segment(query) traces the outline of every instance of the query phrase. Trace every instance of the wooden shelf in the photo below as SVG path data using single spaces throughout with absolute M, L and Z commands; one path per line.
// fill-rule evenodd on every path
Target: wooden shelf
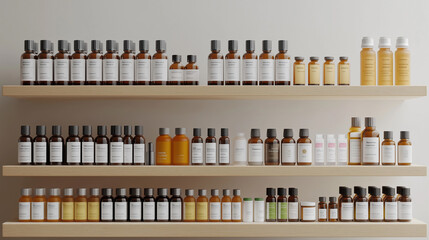
M 193 238 L 200 237 L 270 237 L 383 237 L 427 237 L 427 226 L 424 222 L 417 220 L 412 221 L 404 223 L 395 222 L 391 223 L 344 223 L 340 222 L 334 223 L 320 223 L 318 222 L 310 223 L 204 223 L 97 223 L 29 223 L 9 222 L 3 223 L 3 237 L 112 237 L 184 237 Z
M 137 177 L 151 176 L 152 177 L 159 176 L 182 177 L 227 176 L 233 177 L 252 176 L 258 176 L 262 177 L 273 176 L 427 176 L 427 167 L 414 165 L 410 166 L 33 166 L 5 165 L 3 168 L 3 176 L 27 176 L 31 177 L 38 176 L 54 176 L 58 177 L 65 176 L 87 176 L 110 177 L 132 176 Z
M 111 98 L 134 99 L 138 98 L 143 99 L 216 99 L 220 100 L 233 99 L 374 99 L 385 100 L 386 98 L 401 99 L 420 97 L 427 96 L 427 86 L 421 86 L 209 86 L 35 86 L 5 85 L 3 88 L 3 96 L 19 98 L 74 98 L 78 99 L 87 98 Z

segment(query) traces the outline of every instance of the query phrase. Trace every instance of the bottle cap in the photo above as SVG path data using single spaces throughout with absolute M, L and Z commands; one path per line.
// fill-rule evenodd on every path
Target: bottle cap
M 101 41 L 97 40 L 91 40 L 91 51 L 100 51 L 102 50 Z
M 372 190 L 374 191 L 370 194 L 373 196 L 380 196 L 381 193 L 380 188 L 376 187 Z
M 131 51 L 132 49 L 133 42 L 130 40 L 124 40 L 123 43 L 123 51 Z
M 360 186 L 354 186 L 353 189 L 354 194 L 358 194 L 358 193 L 362 187 Z
M 32 192 L 32 189 L 30 188 L 22 188 L 21 191 L 21 195 L 24 196 L 31 196 Z
M 124 134 L 125 136 L 129 136 L 132 135 L 132 126 L 128 125 L 125 125 L 124 128 Z
M 201 196 L 206 196 L 207 192 L 206 189 L 199 189 L 198 191 L 198 195 Z
M 292 138 L 293 136 L 293 129 L 284 129 L 283 133 L 283 137 L 286 138 Z
M 24 50 L 27 51 L 34 51 L 34 40 L 25 40 L 24 43 Z
M 296 56 L 295 59 L 297 61 L 304 61 L 304 57 L 300 56 Z
M 98 188 L 91 188 L 90 191 L 90 195 L 93 196 L 99 196 L 100 192 L 100 189 Z
M 360 187 L 358 189 L 357 195 L 360 197 L 366 197 L 367 192 L 366 188 Z M 379 188 L 378 190 L 380 190 Z
M 228 137 L 229 133 L 229 129 L 227 128 L 221 128 L 221 136 L 223 136 Z
M 38 196 L 42 196 L 46 195 L 46 189 L 44 188 L 36 188 L 35 191 L 35 195 Z
M 219 196 L 219 190 L 217 189 L 211 189 L 211 195 L 214 196 Z
M 116 196 L 126 196 L 127 190 L 126 192 L 126 188 L 116 188 Z
M 405 187 L 403 186 L 397 186 L 396 188 L 396 192 L 400 195 L 402 195 L 402 192 Z
M 52 46 L 50 41 L 48 40 L 41 40 L 40 43 L 40 50 L 43 51 L 48 51 L 50 50 Z
M 329 197 L 329 201 L 332 202 L 336 202 L 337 200 L 337 198 L 335 197 Z
M 272 41 L 270 40 L 263 40 L 262 45 L 262 50 L 265 51 L 271 51 L 272 49 Z
M 51 52 L 53 52 L 54 48 L 54 43 L 51 41 L 49 41 L 49 49 L 47 49 Z
M 311 56 L 310 59 L 312 61 L 318 61 L 319 59 L 319 57 L 315 56 Z
M 83 128 L 83 135 L 88 136 L 92 135 L 92 127 L 89 125 L 84 125 Z
M 86 192 L 87 194 L 86 188 L 79 188 L 78 191 L 78 196 L 86 196 Z
M 300 138 L 308 138 L 309 136 L 309 129 L 305 129 L 307 128 L 303 129 L 300 129 L 300 130 L 299 134 Z
M 253 199 L 251 198 L 243 198 L 243 201 L 249 202 L 247 201 L 253 201 Z
M 373 48 L 374 46 L 374 39 L 370 37 L 363 37 L 362 40 L 361 47 L 364 48 Z
M 393 131 L 384 131 L 384 139 L 393 139 Z
M 139 51 L 144 52 L 149 51 L 149 41 L 147 40 L 140 40 L 139 43 Z
M 166 51 L 166 41 L 164 40 L 156 40 L 156 51 Z
M 348 57 L 346 56 L 341 56 L 338 58 L 342 61 L 347 61 L 348 59 Z
M 144 195 L 147 196 L 153 196 L 154 190 L 153 188 L 144 188 Z
M 72 136 L 78 136 L 79 134 L 79 127 L 75 125 L 70 125 L 69 128 L 69 135 Z
M 67 40 L 58 40 L 58 51 L 69 51 L 69 44 Z
M 85 41 L 84 43 L 84 52 L 87 53 L 88 49 L 88 45 Z
M 170 195 L 176 196 L 180 196 L 181 194 L 181 189 L 179 188 L 170 188 Z
M 365 117 L 365 127 L 374 127 L 375 125 L 375 118 L 371 117 Z
M 255 51 L 255 41 L 253 40 L 246 40 L 246 51 L 251 52 L 251 51 Z
M 187 61 L 189 62 L 193 62 L 194 64 L 197 60 L 197 56 L 195 55 L 187 55 Z
M 119 43 L 115 41 L 114 46 L 115 44 L 115 49 L 114 49 L 116 53 L 119 51 Z
M 278 47 L 279 51 L 287 51 L 288 49 L 288 41 L 286 40 L 279 40 L 278 43 Z
M 386 191 L 384 193 L 385 195 L 390 196 L 394 196 L 395 194 L 395 188 L 391 187 L 387 187 Z
M 277 188 L 278 195 L 281 196 L 286 196 L 287 194 L 287 189 L 285 188 Z
M 326 202 L 326 197 L 319 197 L 319 202 Z
M 215 135 L 215 128 L 208 128 L 207 131 L 207 135 L 210 137 L 214 137 Z
M 140 197 L 141 193 L 141 188 L 130 188 L 129 190 L 129 194 L 132 196 L 136 196 Z
M 347 187 L 343 186 L 340 186 L 339 189 L 339 194 L 344 195 L 344 189 Z
M 198 137 L 202 136 L 201 135 L 201 128 L 193 128 L 193 136 Z
M 401 194 L 403 196 L 410 196 L 410 188 L 403 188 Z
M 172 61 L 175 62 L 181 62 L 181 55 L 172 55 Z
M 74 51 L 84 51 L 85 49 L 85 44 L 83 40 L 74 40 Z
M 331 56 L 327 56 L 323 58 L 326 60 L 324 61 L 333 61 L 334 59 L 335 58 Z
M 120 135 L 118 136 L 122 135 L 122 130 L 120 125 L 112 125 L 111 128 L 111 135 L 116 135 L 116 136 Z
M 390 48 L 391 46 L 391 39 L 386 37 L 380 37 L 379 42 L 379 48 Z
M 351 126 L 354 127 L 361 127 L 360 118 L 358 117 L 352 117 L 351 120 Z
M 186 133 L 186 128 L 175 128 L 175 134 L 178 135 L 185 135 Z
M 38 125 L 40 126 L 36 126 L 36 135 L 41 136 L 47 135 L 46 134 L 46 127 L 43 125 Z
M 264 198 L 255 198 L 254 201 L 265 201 Z
M 236 196 L 240 196 L 241 194 L 241 193 L 240 189 L 233 189 L 233 195 Z
M 194 194 L 194 190 L 192 189 L 186 189 L 185 191 L 185 195 L 188 196 L 193 196 Z
M 21 135 L 30 135 L 30 126 L 28 125 L 22 125 L 21 128 Z
M 276 129 L 267 129 L 267 137 L 270 138 L 276 138 L 277 134 L 276 133 Z
M 350 196 L 351 194 L 351 188 L 346 187 L 344 190 L 344 195 L 346 196 Z M 366 192 L 366 189 L 365 190 Z
M 107 40 L 106 43 L 106 51 L 116 51 L 117 49 L 117 44 L 115 40 Z
M 55 136 L 61 136 L 61 126 L 59 125 L 53 125 L 52 128 L 52 135 Z
M 135 135 L 143 135 L 143 126 L 139 125 L 136 125 L 135 128 Z
M 102 188 L 102 195 L 105 196 L 111 196 L 113 191 L 112 188 Z
M 409 46 L 408 39 L 404 37 L 398 37 L 396 41 L 396 47 L 399 48 L 408 48 Z
M 107 134 L 107 126 L 99 126 L 101 125 L 97 126 L 97 134 L 102 136 Z
M 260 138 L 260 129 L 251 129 L 251 138 Z
M 169 135 L 170 131 L 170 129 L 168 128 L 159 128 L 159 135 Z
M 223 196 L 229 196 L 230 194 L 230 190 L 228 189 L 223 189 Z
M 168 189 L 166 188 L 158 188 L 157 190 L 157 194 L 160 196 L 167 196 L 168 192 Z
M 376 188 L 378 187 L 374 186 L 368 186 L 368 193 L 371 195 L 373 195 L 375 187 Z
M 214 51 L 220 51 L 221 49 L 221 41 L 219 40 L 211 40 L 211 50 Z
M 289 195 L 292 196 L 297 196 L 298 194 L 298 188 L 294 188 L 292 187 L 287 191 L 289 191 Z
M 228 43 L 228 50 L 231 51 L 237 51 L 238 49 L 238 41 L 236 40 L 229 40 Z
M 400 139 L 410 139 L 410 132 L 408 131 L 400 131 Z
M 64 188 L 63 192 L 65 193 L 62 195 L 67 196 L 73 196 L 74 194 L 73 188 Z
M 60 188 L 51 188 L 49 191 L 49 195 L 52 196 L 59 196 L 61 195 L 61 191 Z
M 390 186 L 382 186 L 382 194 L 386 194 L 386 192 L 389 187 Z

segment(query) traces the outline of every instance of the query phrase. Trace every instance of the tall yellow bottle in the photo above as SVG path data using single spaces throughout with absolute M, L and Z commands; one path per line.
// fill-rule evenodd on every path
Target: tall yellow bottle
M 393 85 L 393 52 L 390 50 L 391 46 L 391 39 L 386 37 L 380 37 L 379 42 L 379 50 L 377 54 L 378 62 L 378 85 Z
M 403 37 L 398 37 L 396 43 L 396 47 L 397 49 L 395 53 L 395 84 L 398 85 L 410 85 L 410 52 L 408 48 L 409 47 L 408 40 L 407 38 Z
M 361 85 L 376 85 L 376 53 L 373 49 L 374 45 L 374 41 L 373 38 L 369 37 L 364 37 L 362 40 L 362 49 L 360 53 L 360 57 L 361 63 L 360 61 L 361 77 Z

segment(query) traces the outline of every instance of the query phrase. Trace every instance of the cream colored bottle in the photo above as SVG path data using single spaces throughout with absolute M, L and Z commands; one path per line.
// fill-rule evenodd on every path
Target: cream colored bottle
M 378 85 L 393 85 L 393 52 L 390 50 L 391 46 L 391 39 L 386 37 L 380 37 L 379 42 L 379 50 L 377 54 L 378 68 Z
M 362 40 L 362 49 L 360 53 L 360 58 L 361 80 L 361 85 L 376 85 L 376 53 L 373 49 L 374 45 L 374 41 L 373 38 L 369 37 L 364 37 Z
M 395 53 L 395 85 L 410 85 L 410 52 L 408 48 L 409 47 L 408 43 L 408 39 L 404 37 L 398 37 L 396 43 L 396 47 L 397 49 Z

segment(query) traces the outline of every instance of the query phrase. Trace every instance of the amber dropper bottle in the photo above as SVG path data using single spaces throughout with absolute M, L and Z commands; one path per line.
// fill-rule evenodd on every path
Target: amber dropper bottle
M 236 40 L 229 40 L 228 43 L 228 47 L 229 53 L 225 55 L 225 85 L 240 85 L 240 56 L 241 55 L 237 54 L 238 48 L 238 41 Z
M 223 85 L 224 83 L 224 68 L 223 64 L 224 64 L 223 58 L 224 58 L 222 54 L 220 54 L 221 46 L 221 41 L 219 40 L 211 40 L 211 52 L 208 57 L 208 85 Z
M 101 42 L 98 40 L 92 40 L 91 43 L 91 52 L 87 57 L 87 73 L 86 84 L 89 85 L 101 85 L 102 83 L 102 60 L 103 62 L 102 46 Z
M 263 52 L 259 57 L 259 85 L 274 85 L 274 55 L 271 53 L 272 49 L 272 41 L 270 40 L 264 40 L 262 44 L 263 46 Z
M 106 43 L 106 52 L 103 58 L 103 81 L 104 85 L 119 85 L 119 63 L 120 57 L 118 53 L 117 52 L 117 45 L 116 41 L 112 40 L 107 40 Z
M 30 135 L 30 126 L 26 125 L 22 125 L 24 126 L 21 126 L 21 135 L 19 139 L 18 140 L 18 163 L 21 165 L 31 165 L 33 161 L 32 156 L 33 155 L 32 150 L 33 141 Z
M 151 71 L 150 67 L 151 55 L 148 53 L 149 49 L 149 41 L 147 40 L 140 40 L 139 43 L 139 51 L 140 51 L 136 56 L 136 67 L 135 71 L 136 71 L 135 85 L 149 85 L 150 83 Z
M 52 165 L 62 165 L 64 162 L 64 139 L 61 135 L 61 126 L 57 125 L 53 125 L 55 126 L 52 126 L 52 135 L 49 140 L 49 147 L 50 155 L 49 153 L 50 163 Z
M 184 82 L 184 66 L 182 66 L 181 61 L 181 55 L 172 55 L 172 59 L 173 63 L 171 65 L 169 69 L 169 76 L 168 74 L 169 79 L 167 83 L 167 85 L 184 85 L 183 80 Z
M 54 80 L 53 84 L 58 85 L 69 85 L 70 81 L 70 59 L 71 57 L 69 53 L 69 48 L 68 50 L 69 45 L 68 41 L 64 40 L 58 40 L 58 52 L 55 56 L 54 65 Z
M 32 198 L 31 202 L 31 221 L 34 222 L 42 222 L 46 221 L 46 199 L 45 195 L 46 193 L 46 189 L 44 188 L 36 188 L 35 190 L 35 194 Z
M 35 85 L 36 83 L 36 67 L 37 55 L 35 52 L 35 44 L 33 40 L 25 40 L 24 43 L 24 48 L 25 52 L 21 55 L 21 84 L 24 85 Z
M 53 81 L 53 63 L 54 57 L 52 51 L 53 47 L 53 43 L 48 40 L 41 40 L 40 43 L 40 48 L 41 52 L 39 54 L 37 58 L 38 59 L 37 66 L 37 85 L 51 85 Z
M 187 55 L 188 64 L 185 66 L 184 71 L 184 81 L 180 84 L 183 85 L 199 85 L 199 68 L 196 63 L 197 59 L 197 56 L 195 55 Z
M 275 85 L 291 85 L 290 76 L 290 57 L 287 53 L 288 49 L 288 41 L 286 40 L 280 40 L 278 41 L 278 45 L 279 53 L 275 56 L 276 64 L 276 68 L 275 72 L 276 74 Z
M 86 74 L 85 75 L 86 65 L 86 61 L 87 57 L 85 53 L 85 42 L 82 40 L 75 40 L 74 43 L 74 49 L 75 53 L 72 54 L 71 59 L 71 70 L 70 85 L 83 85 L 85 84 L 85 80 Z
M 255 41 L 253 40 L 246 40 L 246 52 L 243 56 L 243 85 L 258 85 L 258 55 L 254 53 L 255 51 Z
M 153 55 L 151 63 L 151 85 L 167 85 L 167 77 L 168 73 L 167 68 L 168 68 L 167 64 L 168 58 L 166 54 L 166 44 L 165 40 L 157 40 L 156 43 L 156 53 Z
M 130 40 L 124 40 L 123 43 L 123 54 L 121 55 L 120 64 L 120 84 L 123 85 L 133 85 L 134 83 L 135 71 L 134 72 L 135 66 L 135 56 L 132 49 L 134 43 Z

